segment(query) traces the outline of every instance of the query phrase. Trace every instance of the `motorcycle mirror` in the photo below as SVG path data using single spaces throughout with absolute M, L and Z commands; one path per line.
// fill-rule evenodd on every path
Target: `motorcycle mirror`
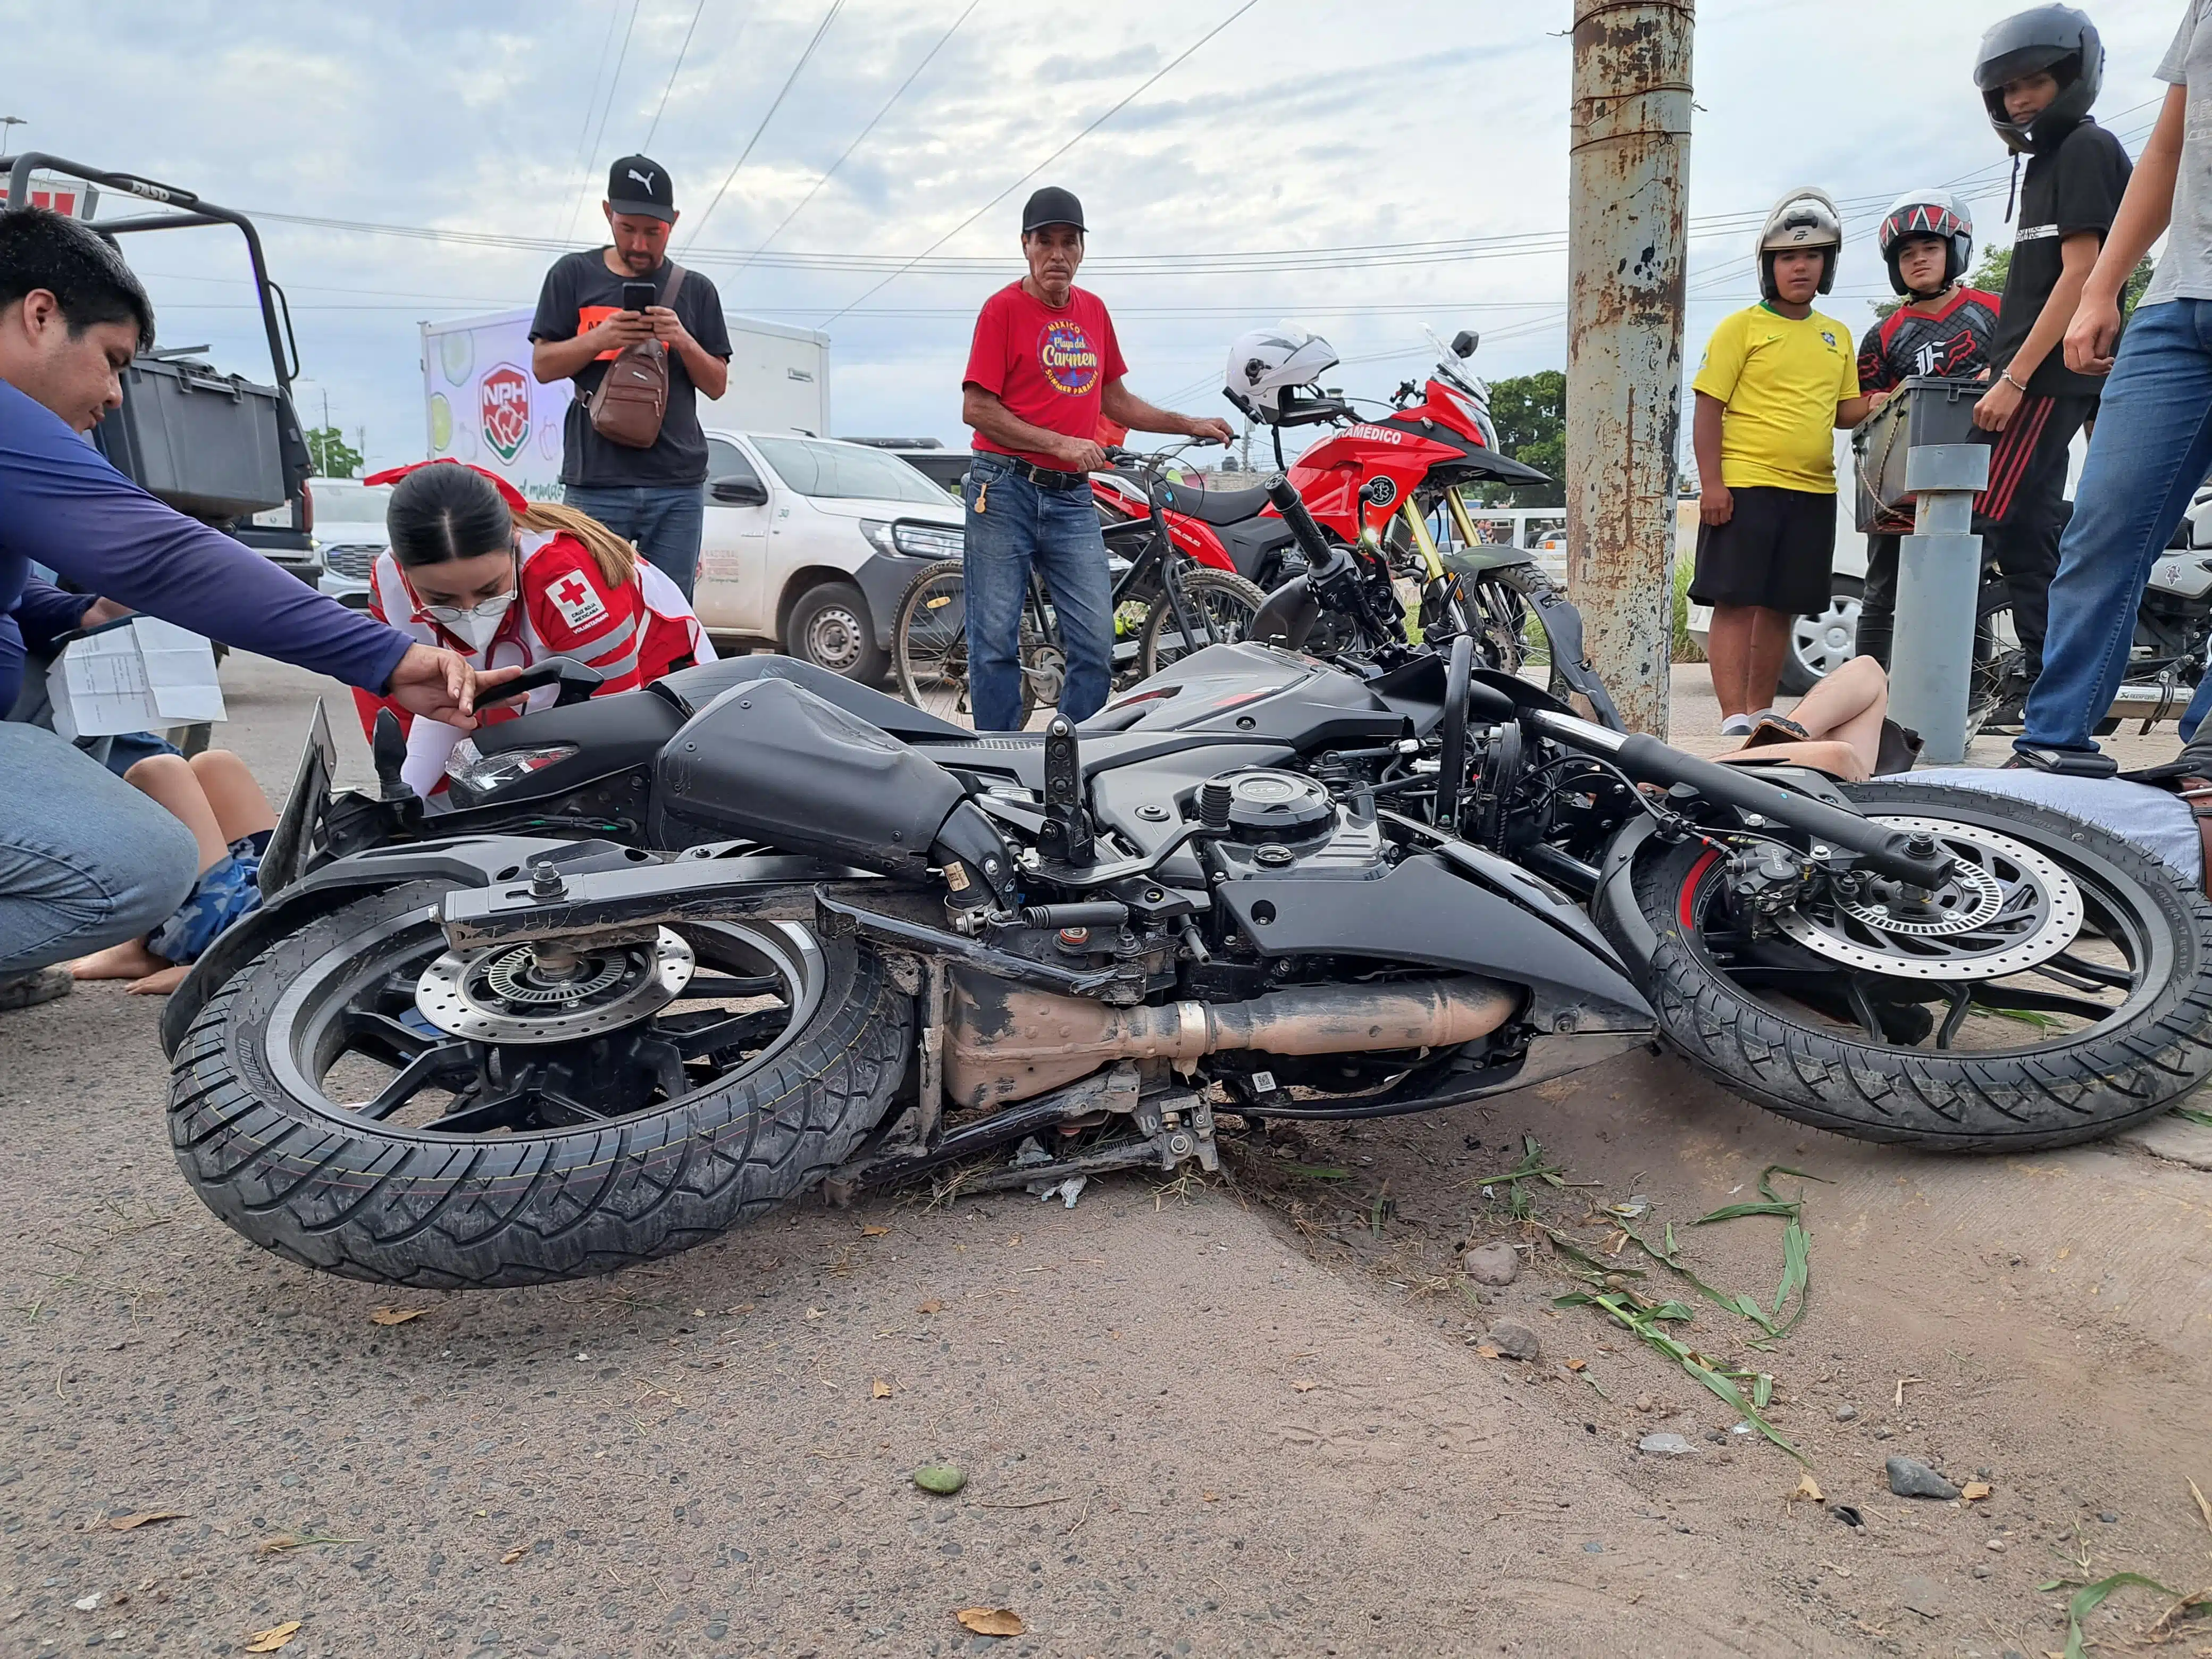
M 1455 335 L 1450 343 L 1450 349 L 1455 356 L 1462 360 L 1469 359 L 1476 350 L 1480 339 L 1479 333 L 1474 331 L 1462 330 Z

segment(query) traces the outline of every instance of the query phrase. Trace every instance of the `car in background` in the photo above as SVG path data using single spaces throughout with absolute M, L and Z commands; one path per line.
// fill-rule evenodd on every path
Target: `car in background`
M 882 450 L 897 455 L 957 498 L 961 495 L 962 485 L 972 459 L 969 451 L 947 448 L 939 439 L 878 438 L 860 437 L 842 441 Z
M 959 501 L 896 453 L 879 446 L 791 434 L 708 430 L 708 491 L 694 605 L 710 635 L 742 648 L 763 644 L 864 684 L 879 684 L 889 668 L 890 635 L 899 603 L 917 575 L 933 562 L 962 555 L 963 511 Z
M 368 608 L 374 560 L 390 545 L 385 517 L 392 485 L 370 486 L 355 480 L 317 477 L 308 480 L 308 496 L 313 507 L 311 520 L 322 566 L 319 590 L 359 611 Z

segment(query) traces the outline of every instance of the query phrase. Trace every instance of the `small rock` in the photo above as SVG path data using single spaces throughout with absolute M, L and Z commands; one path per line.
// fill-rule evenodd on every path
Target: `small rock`
M 1975 1478 L 1984 1480 L 1989 1480 L 1993 1479 L 1993 1474 L 1990 1468 L 1985 1467 L 1978 1468 L 1975 1472 Z
M 1887 1460 L 1886 1468 L 1890 1488 L 1894 1495 L 1951 1500 L 1960 1496 L 1960 1489 L 1927 1465 L 1917 1460 L 1893 1455 Z
M 1905 1607 L 1927 1619 L 1938 1618 L 1949 1609 L 1949 1601 L 1942 1589 L 1931 1580 L 1925 1577 L 1911 1577 L 1903 1581 L 1899 1589 L 1899 1601 Z
M 1671 1432 L 1657 1432 L 1644 1437 L 1638 1443 L 1638 1450 L 1646 1454 L 1661 1456 L 1680 1456 L 1694 1455 L 1696 1448 L 1681 1435 Z
M 1978 1579 L 1986 1579 L 1992 1576 L 1992 1569 L 1986 1564 L 1977 1564 L 1972 1570 L 1972 1576 Z
M 1634 1403 L 1634 1407 L 1638 1412 L 1647 1413 L 1656 1409 L 1656 1403 L 1652 1396 L 1646 1395 L 1638 1395 Z
M 1503 1287 L 1513 1283 L 1517 1275 L 1519 1266 L 1517 1253 L 1509 1242 L 1498 1241 L 1468 1251 L 1462 1258 L 1462 1267 L 1467 1277 L 1478 1285 Z
M 1887 1427 L 1881 1427 L 1875 1431 L 1874 1437 L 1879 1440 L 1886 1440 L 1893 1437 L 1893 1431 Z
M 915 1486 L 925 1491 L 939 1495 L 951 1496 L 958 1492 L 966 1484 L 965 1474 L 956 1467 L 946 1466 L 924 1466 L 915 1470 L 912 1478 Z
M 2119 1519 L 2118 1514 L 2109 1511 L 2100 1511 L 2097 1517 L 2100 1522 L 2106 1524 L 2116 1524 Z
M 1500 1320 L 1490 1328 L 1485 1338 L 1485 1342 L 1496 1348 L 1504 1358 L 1532 1362 L 1540 1357 L 1540 1346 L 1535 1333 L 1526 1325 L 1513 1320 Z
M 1849 1422 L 1856 1419 L 1859 1414 L 1856 1407 L 1848 1403 L 1837 1407 L 1834 1413 L 1835 1420 L 1841 1422 Z
M 1992 1539 L 1986 1541 L 1985 1547 L 1992 1552 L 2002 1553 L 2006 1547 L 2004 1541 L 2000 1539 Z

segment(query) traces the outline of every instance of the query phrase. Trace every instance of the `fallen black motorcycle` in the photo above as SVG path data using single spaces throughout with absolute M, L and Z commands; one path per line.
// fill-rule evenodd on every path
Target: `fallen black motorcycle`
M 1219 1134 L 1266 1118 L 1358 1118 L 1427 1110 L 1519 1088 L 1661 1037 L 1734 1091 L 1795 1119 L 1852 1135 L 1958 1151 L 2022 1151 L 2094 1138 L 2161 1110 L 2212 1072 L 2212 908 L 2135 849 L 2063 815 L 1951 789 L 1718 765 L 1575 716 L 1544 690 L 1484 669 L 1464 634 L 1445 652 L 1400 649 L 1348 668 L 1255 641 L 1204 648 L 1123 695 L 1081 728 L 982 737 L 803 663 L 759 656 L 684 671 L 644 691 L 580 702 L 588 677 L 547 665 L 573 701 L 481 732 L 453 763 L 456 810 L 433 818 L 392 787 L 332 799 L 313 744 L 269 854 L 273 897 L 216 943 L 166 1013 L 173 1146 L 194 1189 L 239 1232 L 294 1261 L 372 1280 L 454 1287 L 511 1285 L 603 1272 L 702 1242 L 817 1185 L 836 1193 L 958 1166 L 969 1188 L 1049 1185 L 1109 1169 L 1214 1167 Z M 1332 579 L 1318 536 L 1311 582 Z

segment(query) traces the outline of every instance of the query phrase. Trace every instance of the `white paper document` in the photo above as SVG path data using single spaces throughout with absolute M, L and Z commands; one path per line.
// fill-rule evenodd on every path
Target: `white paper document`
M 160 619 L 139 616 L 125 626 L 108 629 L 71 642 L 48 671 L 56 732 L 68 739 L 159 729 L 170 726 L 228 720 L 212 648 L 205 638 Z

